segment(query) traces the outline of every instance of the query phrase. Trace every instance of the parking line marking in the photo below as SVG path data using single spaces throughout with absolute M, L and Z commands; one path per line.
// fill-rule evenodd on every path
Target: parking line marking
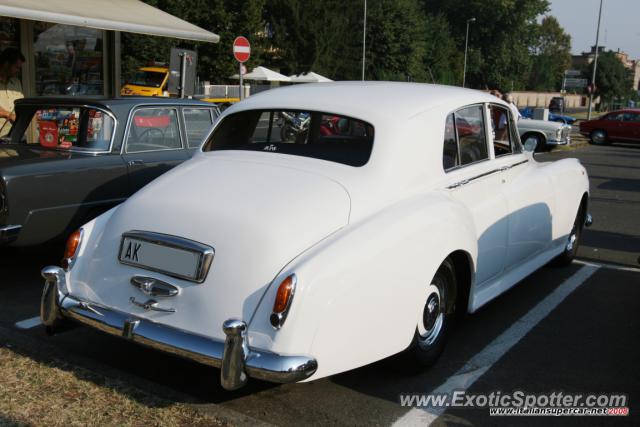
M 435 389 L 431 391 L 431 394 L 451 393 L 455 390 L 466 390 L 498 361 L 542 320 L 548 316 L 561 302 L 601 268 L 597 265 L 585 265 L 567 279 L 528 312 L 515 322 L 505 331 L 491 342 L 487 346 L 468 361 L 456 373 Z M 420 426 L 429 425 L 445 412 L 448 407 L 439 407 L 435 408 L 413 408 L 395 422 L 393 426 Z
M 611 269 L 622 271 L 635 272 L 640 273 L 640 268 L 626 266 L 608 263 L 590 261 L 582 260 L 575 260 L 574 262 L 582 265 L 597 266 L 602 268 Z
M 39 316 L 34 317 L 14 323 L 16 327 L 20 329 L 30 329 L 37 326 L 41 324 L 41 321 Z

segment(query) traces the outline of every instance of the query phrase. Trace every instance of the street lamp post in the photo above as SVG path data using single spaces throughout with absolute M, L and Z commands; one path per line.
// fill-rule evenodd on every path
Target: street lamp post
M 587 120 L 591 120 L 592 106 L 593 98 L 593 94 L 595 91 L 595 84 L 596 72 L 598 56 L 599 32 L 601 19 L 602 9 L 603 0 L 600 0 L 600 6 L 598 19 L 596 39 L 595 52 L 594 63 L 591 82 L 591 88 L 589 96 L 589 100 Z
M 365 64 L 366 42 L 366 31 L 367 9 L 367 0 L 364 0 L 364 10 L 363 31 L 363 40 L 362 61 L 362 79 L 364 82 L 365 78 Z
M 466 79 L 466 74 L 467 56 L 468 42 L 469 28 L 469 24 L 476 21 L 476 17 L 472 18 L 471 18 L 466 21 L 466 27 L 465 48 L 464 59 L 463 78 L 462 87 L 464 88 L 465 87 Z

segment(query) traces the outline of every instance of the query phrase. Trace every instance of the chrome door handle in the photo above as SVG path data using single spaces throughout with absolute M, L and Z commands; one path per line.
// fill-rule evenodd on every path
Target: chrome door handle
M 144 165 L 145 162 L 143 160 L 135 159 L 137 160 L 132 160 L 128 161 L 128 165 L 131 166 L 140 165 Z

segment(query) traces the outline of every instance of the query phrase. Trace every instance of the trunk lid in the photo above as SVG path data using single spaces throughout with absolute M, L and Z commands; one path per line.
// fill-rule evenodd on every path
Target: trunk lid
M 71 292 L 76 296 L 175 327 L 207 336 L 223 339 L 222 322 L 230 317 L 249 321 L 269 284 L 285 265 L 308 248 L 348 223 L 350 210 L 350 198 L 343 186 L 327 177 L 281 165 L 244 160 L 240 154 L 237 159 L 212 154 L 195 158 L 156 180 L 133 196 L 113 213 L 99 237 L 93 236 L 85 249 L 89 259 L 78 263 L 72 271 Z M 215 255 L 205 282 L 199 284 L 122 264 L 117 259 L 122 234 L 133 229 L 179 236 L 214 247 Z M 143 310 L 130 303 L 131 296 L 143 302 L 149 298 L 130 284 L 131 277 L 136 274 L 157 278 L 178 287 L 179 295 L 167 298 L 156 298 L 162 308 L 175 308 L 176 312 L 171 314 Z

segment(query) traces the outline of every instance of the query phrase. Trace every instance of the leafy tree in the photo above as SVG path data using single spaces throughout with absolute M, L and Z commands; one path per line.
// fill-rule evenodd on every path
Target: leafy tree
M 463 52 L 456 46 L 456 40 L 452 37 L 450 27 L 446 17 L 440 14 L 425 16 L 425 27 L 424 40 L 425 52 L 423 60 L 424 67 L 427 74 L 426 79 L 427 82 L 451 85 L 456 85 L 460 84 L 463 71 Z
M 571 36 L 566 33 L 560 25 L 556 18 L 552 16 L 545 16 L 542 21 L 536 32 L 536 39 L 534 44 L 531 48 L 531 52 L 534 56 L 529 82 L 529 88 L 538 91 L 552 91 L 560 89 L 564 75 L 564 71 L 570 67 L 571 63 Z
M 475 22 L 470 24 L 469 39 L 469 49 L 467 67 L 467 81 L 470 87 L 485 88 L 497 88 L 503 90 L 525 88 L 532 64 L 529 48 L 534 44 L 537 24 L 536 18 L 548 10 L 549 4 L 547 0 L 423 0 L 427 12 L 431 14 L 443 14 L 449 22 L 452 33 L 456 39 L 457 45 L 463 55 L 467 19 L 476 18 Z M 462 81 L 462 72 L 458 81 Z
M 427 81 L 427 73 L 424 65 L 425 45 L 425 19 L 419 4 L 414 0 L 379 0 L 369 3 L 367 26 L 366 79 L 376 80 L 415 81 Z
M 220 1 L 200 0 L 145 0 L 146 3 L 219 35 L 220 43 L 207 43 L 126 33 L 122 34 L 122 60 L 123 76 L 128 79 L 137 68 L 151 61 L 169 62 L 171 47 L 179 47 L 196 50 L 198 54 L 198 74 L 204 80 L 210 80 L 218 83 L 227 81 L 229 76 L 238 72 L 237 64 L 232 55 L 232 43 L 236 36 L 243 35 L 250 39 L 252 50 L 251 58 L 246 65 L 249 67 L 261 64 L 264 40 L 264 24 L 262 17 L 265 0 L 248 0 L 241 2 L 229 0 Z
M 267 23 L 270 46 L 266 55 L 267 64 L 280 70 L 285 74 L 296 74 L 313 70 L 333 79 L 354 79 L 358 75 L 360 56 L 359 52 L 362 23 L 361 19 L 356 16 L 353 4 L 338 0 L 328 0 L 313 2 L 306 2 L 298 0 L 270 0 L 264 10 L 264 18 Z
M 264 18 L 268 21 L 274 47 L 271 61 L 285 73 L 297 73 L 312 70 L 339 80 L 361 80 L 363 12 L 364 2 L 347 2 L 336 0 L 327 0 L 315 2 L 306 2 L 299 0 L 271 0 L 267 5 Z M 418 0 L 376 0 L 368 2 L 367 19 L 366 61 L 365 78 L 369 80 L 408 80 L 427 81 L 427 72 L 423 62 L 425 50 L 425 17 Z
M 613 51 L 599 53 L 596 74 L 596 86 L 595 97 L 600 96 L 601 102 L 605 106 L 611 105 L 615 99 L 626 99 L 631 91 L 633 84 L 631 73 L 622 63 Z M 592 61 L 582 73 L 590 79 L 591 79 L 594 64 Z

